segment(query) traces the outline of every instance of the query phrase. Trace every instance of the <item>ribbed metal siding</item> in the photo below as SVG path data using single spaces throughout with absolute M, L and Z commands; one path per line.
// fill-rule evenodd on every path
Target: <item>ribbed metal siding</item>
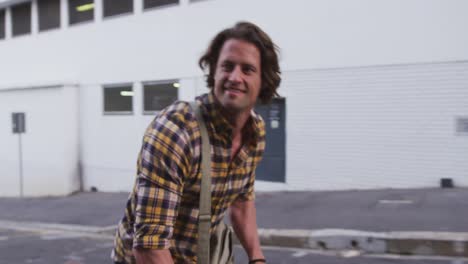
M 468 62 L 458 62 L 331 69 L 284 72 L 281 92 L 287 96 L 287 172 L 286 179 L 289 189 L 316 189 L 401 188 L 438 186 L 440 177 L 454 178 L 456 185 L 468 186 L 468 136 L 456 134 L 456 116 L 468 116 Z

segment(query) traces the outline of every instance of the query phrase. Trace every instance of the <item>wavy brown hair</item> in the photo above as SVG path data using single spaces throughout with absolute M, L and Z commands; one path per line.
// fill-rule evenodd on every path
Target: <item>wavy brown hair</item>
M 208 73 L 206 76 L 207 85 L 211 90 L 214 86 L 214 76 L 220 52 L 225 42 L 230 39 L 239 39 L 250 43 L 256 46 L 260 52 L 261 60 L 261 80 L 262 86 L 259 94 L 259 98 L 262 103 L 269 103 L 273 97 L 278 96 L 277 90 L 281 81 L 281 73 L 278 61 L 278 47 L 273 43 L 271 39 L 264 31 L 254 24 L 249 22 L 238 22 L 235 26 L 224 30 L 217 34 L 211 42 L 206 52 L 199 60 L 199 65 L 202 70 L 208 69 Z

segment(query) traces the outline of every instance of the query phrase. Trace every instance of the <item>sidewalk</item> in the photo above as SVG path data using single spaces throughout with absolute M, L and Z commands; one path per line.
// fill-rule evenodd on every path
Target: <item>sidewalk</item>
M 287 247 L 341 250 L 345 249 L 360 250 L 370 253 L 385 253 L 431 255 L 462 256 L 468 257 L 468 189 L 411 189 L 406 190 L 335 191 L 325 192 L 283 192 L 257 193 L 257 216 L 262 244 Z M 0 225 L 9 228 L 44 228 L 73 230 L 79 232 L 100 233 L 111 236 L 115 225 L 122 216 L 128 193 L 80 193 L 66 197 L 22 198 L 0 198 Z

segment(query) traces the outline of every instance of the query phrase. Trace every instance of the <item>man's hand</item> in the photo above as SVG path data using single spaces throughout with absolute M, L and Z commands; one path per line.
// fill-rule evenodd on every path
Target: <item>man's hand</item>
M 231 220 L 235 232 L 246 252 L 250 260 L 255 259 L 264 259 L 264 256 L 260 246 L 260 243 L 257 230 L 256 215 L 255 201 L 236 201 L 231 205 L 230 210 Z
M 167 249 L 162 250 L 140 249 L 133 249 L 133 253 L 136 259 L 136 263 L 139 264 L 172 264 L 174 263 L 170 251 Z

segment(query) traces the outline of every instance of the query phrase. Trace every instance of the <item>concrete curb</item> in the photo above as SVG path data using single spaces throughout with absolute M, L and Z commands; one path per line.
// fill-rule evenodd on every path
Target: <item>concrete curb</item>
M 259 234 L 262 245 L 267 246 L 298 248 L 320 250 L 356 250 L 363 253 L 374 254 L 422 255 L 429 256 L 468 257 L 468 232 L 370 232 L 357 230 L 339 229 L 306 230 L 290 229 L 259 229 Z M 49 223 L 35 222 L 29 222 L 7 221 L 0 220 L 0 228 L 23 231 L 38 232 L 60 232 L 75 236 L 90 237 L 104 239 L 113 239 L 116 226 L 104 226 L 106 227 Z
M 288 230 L 260 229 L 259 233 L 262 245 L 310 249 L 331 250 L 358 250 L 365 253 L 376 254 L 420 255 L 433 256 L 468 257 L 468 233 L 450 232 L 369 232 L 357 230 L 332 229 L 312 230 Z

